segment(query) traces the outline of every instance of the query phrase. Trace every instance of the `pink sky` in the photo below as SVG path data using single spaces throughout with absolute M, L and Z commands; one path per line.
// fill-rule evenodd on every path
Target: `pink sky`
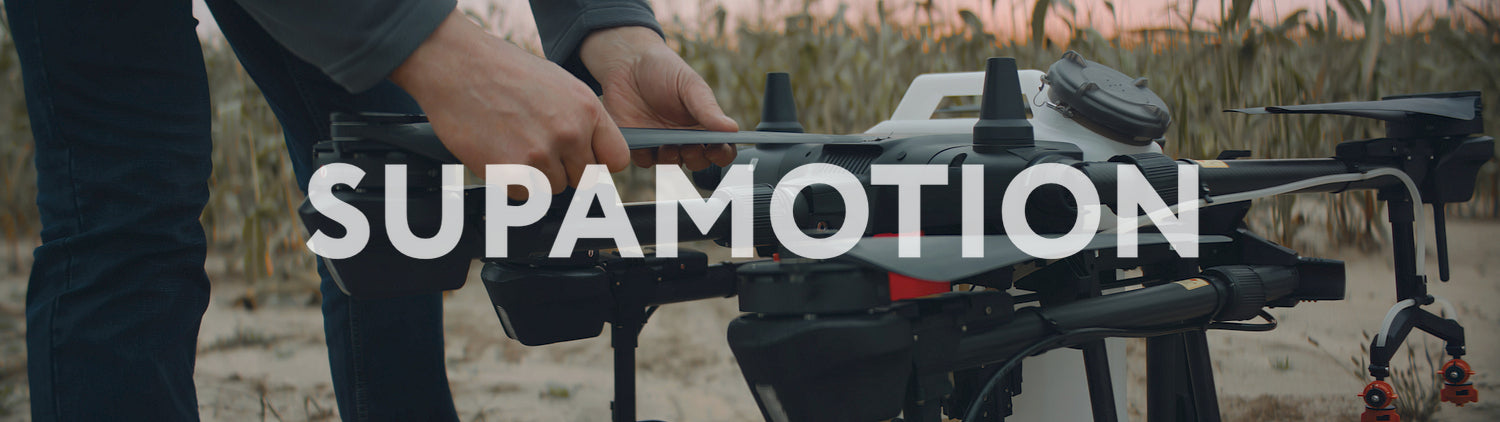
M 731 20 L 765 15 L 771 19 L 802 9 L 805 0 L 651 0 L 660 20 L 668 23 L 674 16 L 689 24 L 702 21 L 720 5 L 726 9 Z M 1030 33 L 1026 26 L 1034 0 L 995 0 L 992 8 L 990 0 L 933 0 L 935 18 L 957 22 L 958 10 L 965 9 L 975 11 L 985 22 L 989 31 L 1005 35 Z M 493 6 L 501 13 L 495 23 L 497 32 L 509 33 L 519 36 L 516 41 L 535 45 L 535 26 L 531 19 L 528 3 L 524 0 L 459 0 L 460 7 L 475 10 L 482 15 Z M 1119 27 L 1137 28 L 1181 22 L 1168 11 L 1173 5 L 1186 10 L 1193 0 L 1115 0 Z M 1334 0 L 1261 0 L 1255 2 L 1254 15 L 1267 20 L 1287 15 L 1300 7 L 1321 15 L 1326 5 L 1331 5 L 1343 15 Z M 1388 20 L 1392 25 L 1412 20 L 1426 9 L 1447 12 L 1447 0 L 1387 0 Z M 1074 0 L 1079 20 L 1091 22 L 1102 32 L 1111 33 L 1115 26 L 1102 0 Z M 813 10 L 828 16 L 842 4 L 848 5 L 851 17 L 873 17 L 876 2 L 872 0 L 821 0 L 813 2 Z M 917 11 L 916 0 L 887 0 L 886 4 L 895 20 L 910 20 Z M 1218 21 L 1220 0 L 1199 0 L 1198 21 Z M 201 0 L 196 0 L 195 11 L 202 23 L 199 28 L 201 35 L 216 36 L 218 32 Z M 1495 7 L 1480 0 L 1454 0 L 1458 4 L 1470 4 L 1479 7 Z M 1054 21 L 1050 26 L 1061 27 L 1060 22 Z

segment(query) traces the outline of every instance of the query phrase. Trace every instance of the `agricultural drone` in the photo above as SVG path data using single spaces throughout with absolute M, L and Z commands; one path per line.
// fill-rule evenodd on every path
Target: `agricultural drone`
M 1341 142 L 1332 158 L 1248 159 L 1249 151 L 1225 151 L 1213 160 L 1172 159 L 1159 148 L 1171 119 L 1166 105 L 1144 82 L 1070 52 L 1044 72 L 1017 69 L 1013 59 L 991 58 L 984 73 L 922 76 L 889 121 L 858 135 L 802 134 L 785 74 L 770 75 L 757 131 L 722 133 L 686 130 L 622 129 L 631 149 L 698 144 L 741 144 L 735 164 L 748 166 L 749 176 L 733 176 L 736 166 L 693 172 L 691 182 L 702 190 L 735 192 L 701 202 L 720 207 L 711 221 L 676 206 L 677 219 L 658 219 L 659 203 L 610 204 L 590 199 L 568 216 L 576 191 L 563 192 L 529 224 L 510 224 L 502 241 L 485 231 L 488 208 L 525 206 L 487 193 L 486 186 L 444 190 L 444 165 L 457 164 L 421 115 L 337 114 L 330 139 L 314 147 L 319 166 L 342 165 L 373 175 L 404 169 L 404 187 L 377 176 L 338 185 L 298 210 L 309 232 L 339 240 L 351 230 L 322 206 L 338 202 L 377 222 L 387 220 L 387 191 L 404 191 L 407 237 L 433 237 L 443 229 L 444 208 L 462 205 L 462 227 L 448 252 L 415 258 L 398 247 L 387 226 L 369 223 L 362 250 L 323 261 L 343 290 L 352 296 L 375 297 L 456 289 L 465 283 L 472 259 L 484 261 L 481 278 L 507 335 L 529 346 L 597 337 L 608 324 L 614 353 L 613 421 L 635 421 L 635 350 L 639 332 L 659 305 L 737 296 L 742 315 L 729 322 L 727 341 L 763 415 L 769 421 L 1001 421 L 1048 397 L 1027 398 L 1062 370 L 1080 367 L 1093 421 L 1120 420 L 1122 356 L 1109 352 L 1108 337 L 1145 337 L 1149 421 L 1218 421 L 1219 413 L 1205 330 L 1274 330 L 1277 321 L 1264 309 L 1344 298 L 1345 272 L 1341 261 L 1303 256 L 1251 232 L 1243 222 L 1253 199 L 1297 193 L 1373 190 L 1388 212 L 1395 274 L 1395 302 L 1371 343 L 1363 421 L 1397 421 L 1389 362 L 1412 329 L 1420 330 L 1446 341 L 1442 400 L 1460 405 L 1478 400 L 1465 361 L 1464 332 L 1451 309 L 1442 317 L 1423 307 L 1445 301 L 1428 294 L 1423 242 L 1424 204 L 1432 204 L 1440 278 L 1449 279 L 1443 206 L 1472 199 L 1479 168 L 1494 155 L 1493 138 L 1484 136 L 1479 92 L 1460 92 L 1389 97 L 1383 100 L 1234 110 L 1254 114 L 1337 114 L 1384 120 L 1385 137 Z M 658 223 L 675 224 L 678 241 L 712 240 L 727 246 L 735 236 L 730 202 L 748 209 L 748 244 L 762 259 L 711 264 L 703 252 L 658 253 Z M 1153 224 L 1170 211 L 1133 219 L 1142 195 L 1122 195 L 1122 185 L 1140 180 L 1175 213 L 1196 208 L 1195 253 L 1184 253 L 1183 238 Z M 609 238 L 576 238 L 570 255 L 549 254 L 565 223 L 580 217 L 626 219 L 639 254 Z M 982 94 L 976 119 L 927 120 L 941 96 Z M 879 166 L 920 166 L 944 181 L 911 188 L 875 177 Z M 1041 167 L 1063 169 L 1098 198 L 1092 207 L 1078 188 L 1045 178 L 1014 195 L 1015 180 Z M 1039 256 L 1021 238 L 1050 242 L 1081 227 L 1091 235 L 1056 256 Z M 1023 379 L 1021 367 L 1070 348 L 1081 351 L 1082 364 L 1044 364 Z M 848 241 L 828 257 L 791 244 Z M 784 181 L 807 168 L 834 169 L 798 184 Z M 502 258 L 485 253 L 498 242 L 509 252 Z M 1025 223 L 1007 222 L 1006 203 Z M 852 188 L 832 186 L 835 179 L 856 181 Z M 1134 237 L 1132 254 L 1116 247 Z M 1047 420 L 1077 420 L 1054 412 Z

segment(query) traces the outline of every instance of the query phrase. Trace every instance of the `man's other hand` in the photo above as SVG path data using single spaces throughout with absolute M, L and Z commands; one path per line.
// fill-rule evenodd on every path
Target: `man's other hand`
M 715 131 L 737 131 L 739 125 L 723 112 L 710 88 L 699 75 L 668 47 L 657 33 L 648 28 L 628 26 L 594 31 L 581 45 L 579 54 L 585 66 L 602 85 L 604 108 L 617 124 L 628 127 L 705 129 Z M 646 167 L 656 164 L 685 164 L 690 170 L 702 170 L 711 163 L 723 166 L 729 165 L 735 157 L 734 145 L 702 145 L 666 146 L 657 149 L 631 151 L 631 158 L 639 166 Z
M 484 31 L 456 10 L 391 74 L 390 79 L 410 93 L 427 115 L 443 144 L 473 172 L 483 177 L 485 164 L 523 164 L 535 167 L 548 177 L 554 195 L 578 183 L 587 164 L 606 164 L 611 172 L 623 170 L 628 164 L 628 149 L 620 131 L 599 99 L 586 85 L 562 68 Z M 526 198 L 523 188 L 513 186 L 509 196 Z

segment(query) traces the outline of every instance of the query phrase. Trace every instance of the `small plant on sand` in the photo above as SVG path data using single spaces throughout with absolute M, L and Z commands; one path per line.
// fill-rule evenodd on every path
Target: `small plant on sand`
M 4 385 L 0 385 L 0 417 L 9 416 L 14 413 L 13 402 L 18 401 L 18 390 L 19 390 L 15 384 L 8 384 Z
M 200 353 L 204 353 L 250 347 L 261 347 L 266 348 L 283 339 L 281 336 L 267 334 L 257 329 L 244 327 L 237 327 L 233 334 L 217 338 L 211 343 L 200 350 Z
M 1286 371 L 1290 370 L 1292 366 L 1291 361 L 1289 356 L 1284 356 L 1277 358 L 1273 359 L 1270 364 L 1273 369 L 1280 371 Z

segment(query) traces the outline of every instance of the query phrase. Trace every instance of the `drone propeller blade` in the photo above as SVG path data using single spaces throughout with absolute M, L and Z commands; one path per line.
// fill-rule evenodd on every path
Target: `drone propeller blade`
M 839 135 L 743 131 L 739 132 L 716 132 L 699 130 L 628 128 L 620 128 L 630 149 L 643 149 L 671 145 L 716 144 L 818 144 L 867 142 L 881 139 L 875 136 Z M 393 146 L 445 163 L 459 163 L 458 159 L 440 142 L 429 123 L 411 123 L 395 125 L 344 125 L 339 127 L 335 137 L 377 141 Z
M 880 269 L 924 280 L 945 281 L 957 281 L 1036 259 L 1020 249 L 1005 235 L 984 235 L 984 258 L 966 258 L 962 256 L 962 237 L 951 235 L 921 237 L 921 258 L 900 258 L 898 254 L 899 237 L 873 237 L 861 239 L 844 257 Z M 1090 251 L 1112 248 L 1118 244 L 1117 234 L 1097 234 L 1082 251 Z M 1139 233 L 1138 246 L 1160 245 L 1168 243 L 1164 235 L 1157 233 Z M 1229 242 L 1229 237 L 1209 235 L 1199 237 L 1200 244 Z
M 1229 112 L 1236 112 L 1248 114 L 1333 114 L 1372 118 L 1387 121 L 1403 121 L 1423 115 L 1440 117 L 1458 120 L 1474 120 L 1477 115 L 1479 96 L 1477 92 L 1463 92 L 1444 97 L 1409 97 L 1391 98 L 1375 101 L 1343 102 L 1321 104 L 1261 107 L 1225 110 Z
M 620 128 L 631 150 L 671 145 L 713 144 L 820 144 L 869 142 L 881 139 L 881 137 L 868 135 L 836 135 L 780 132 L 744 131 L 736 132 L 718 132 L 699 130 L 669 129 Z

